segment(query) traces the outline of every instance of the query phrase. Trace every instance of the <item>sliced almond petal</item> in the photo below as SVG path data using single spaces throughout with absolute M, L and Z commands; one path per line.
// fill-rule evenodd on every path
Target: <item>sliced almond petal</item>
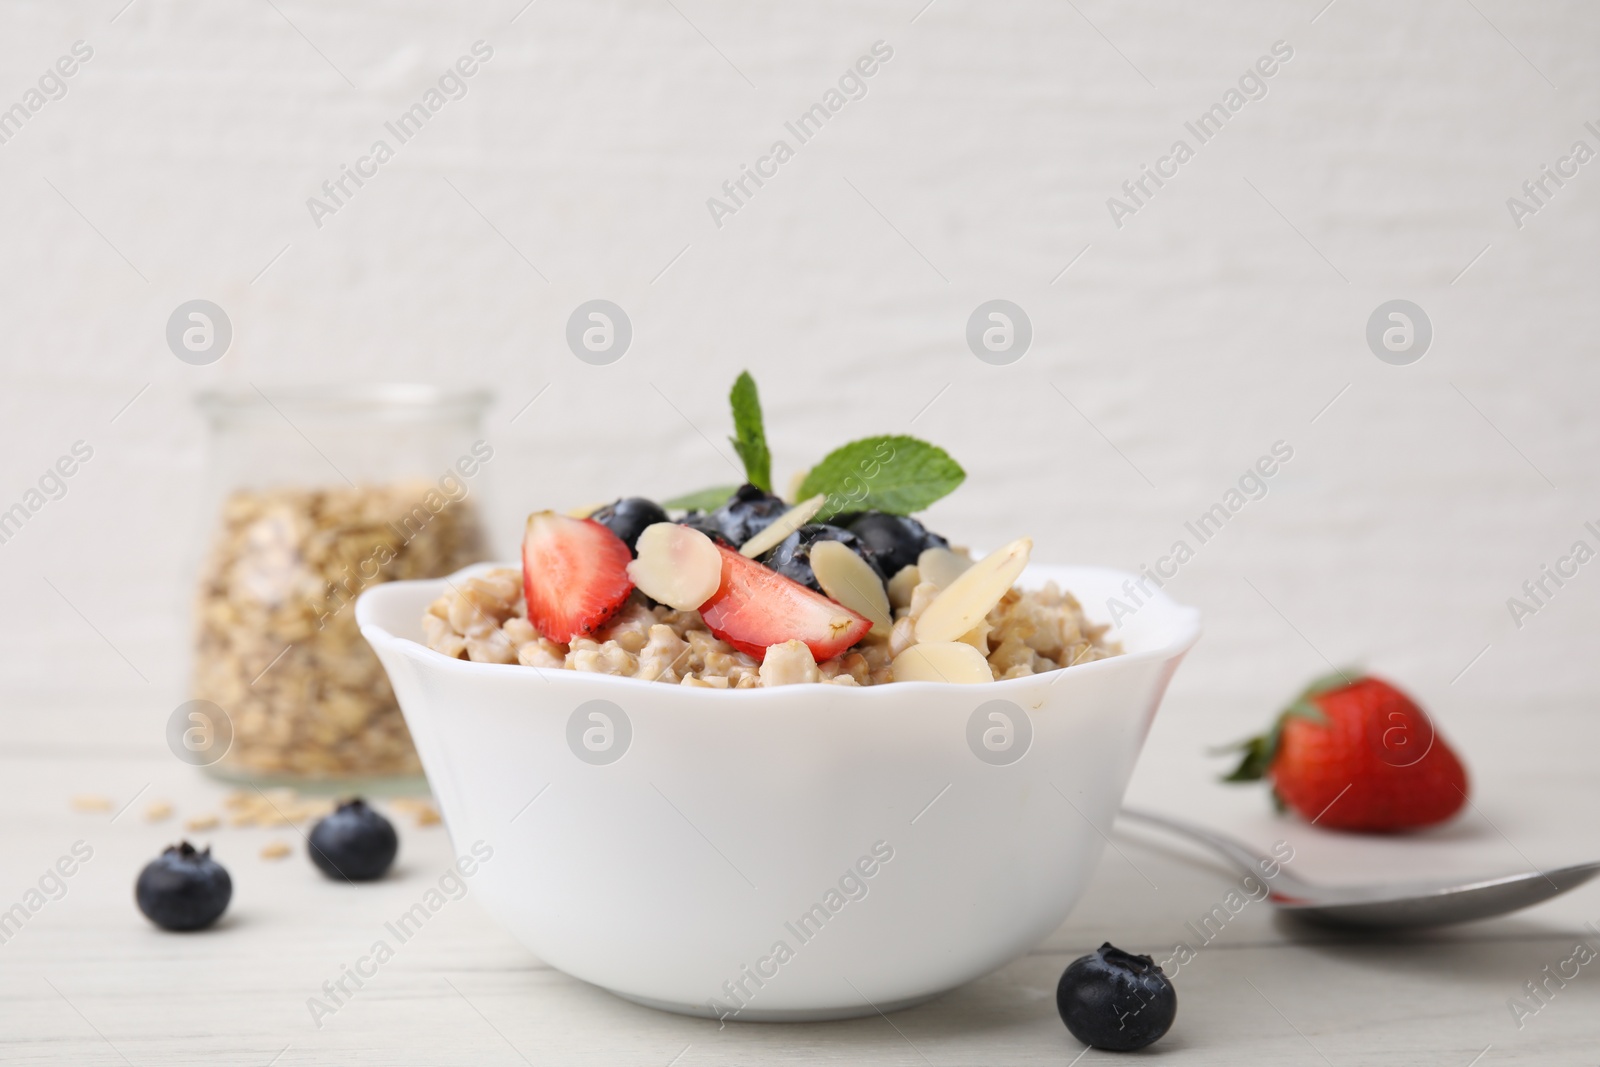
M 974 564 L 951 582 L 923 611 L 915 625 L 918 643 L 953 642 L 969 631 L 996 605 L 1017 579 L 1028 562 L 1032 545 L 1031 538 L 1021 538 L 999 549 Z
M 892 607 L 898 608 L 910 607 L 912 592 L 921 581 L 920 570 L 915 564 L 903 566 L 888 582 L 888 593 Z
M 863 558 L 844 544 L 837 541 L 818 541 L 810 547 L 809 561 L 817 581 L 830 598 L 873 622 L 872 632 L 886 635 L 892 625 L 889 602 L 881 577 Z
M 745 542 L 739 549 L 740 553 L 749 558 L 755 558 L 775 547 L 791 533 L 803 526 L 821 511 L 826 501 L 826 494 L 819 494 L 809 499 L 801 502 L 786 511 L 771 524 Z
M 677 610 L 695 610 L 712 597 L 720 585 L 721 557 L 714 543 L 704 533 L 684 525 L 664 522 L 650 525 L 641 532 L 637 542 L 637 557 L 627 565 L 628 576 L 637 588 L 653 599 Z
M 896 656 L 891 665 L 895 682 L 914 681 L 928 681 L 958 684 L 975 684 L 993 681 L 993 674 L 985 658 L 969 644 L 956 642 L 931 642 L 914 645 Z
M 947 587 L 959 576 L 975 564 L 970 558 L 943 547 L 932 547 L 919 554 L 917 566 L 922 580 L 930 582 L 942 589 Z
M 990 654 L 988 636 L 992 629 L 986 618 L 982 618 L 972 629 L 962 635 L 958 640 L 973 647 L 986 657 Z
M 809 469 L 803 469 L 795 472 L 791 477 L 788 484 L 788 492 L 785 494 L 787 499 L 798 499 L 800 490 L 809 474 Z
M 565 514 L 570 517 L 578 519 L 585 519 L 590 517 L 593 513 L 606 506 L 608 502 L 596 502 L 575 507 L 567 510 Z

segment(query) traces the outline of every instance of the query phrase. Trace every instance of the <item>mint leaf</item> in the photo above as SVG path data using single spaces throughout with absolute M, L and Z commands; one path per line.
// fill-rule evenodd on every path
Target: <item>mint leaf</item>
M 796 495 L 800 500 L 824 493 L 828 499 L 815 521 L 821 521 L 843 510 L 876 510 L 905 515 L 922 509 L 955 489 L 965 479 L 965 471 L 943 450 L 917 438 L 903 435 L 885 435 L 862 439 L 837 448 L 809 471 Z
M 731 497 L 738 487 L 725 486 L 706 489 L 676 497 L 662 502 L 662 506 L 669 510 L 698 511 L 710 511 L 719 507 Z
M 743 371 L 735 381 L 729 397 L 736 434 L 730 440 L 745 466 L 747 481 L 765 491 L 772 492 L 770 454 L 764 433 L 763 417 L 756 385 L 748 371 Z

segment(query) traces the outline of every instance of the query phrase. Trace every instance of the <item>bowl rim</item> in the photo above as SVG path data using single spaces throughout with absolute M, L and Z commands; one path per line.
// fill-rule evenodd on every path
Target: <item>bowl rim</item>
M 411 638 L 398 636 L 373 620 L 376 600 L 406 586 L 452 584 L 492 569 L 520 569 L 520 563 L 482 561 L 439 578 L 400 580 L 373 585 L 360 594 L 355 605 L 357 624 L 364 638 L 376 648 L 382 642 L 434 669 L 484 677 L 537 677 L 560 684 L 655 686 L 657 681 L 610 674 L 514 664 L 483 663 L 446 656 Z M 1038 685 L 1042 678 L 1051 686 L 1070 671 L 1077 677 L 1119 670 L 1130 664 L 1173 660 L 1187 653 L 1202 635 L 1200 609 L 1176 602 L 1160 590 L 1138 610 L 1160 610 L 1178 622 L 1176 635 L 1162 645 L 1039 674 L 988 682 L 959 685 L 961 690 L 975 694 L 1002 694 Z M 850 700 L 886 700 L 890 694 L 949 690 L 957 687 L 948 682 L 916 681 L 864 686 L 817 685 L 813 688 L 831 698 Z M 804 686 L 740 689 L 692 688 L 692 694 L 719 700 L 769 700 L 782 693 L 787 700 Z M 1046 581 L 1027 582 L 1030 571 L 1068 569 L 1099 572 L 1118 578 L 1138 579 L 1139 575 L 1096 565 L 1031 563 L 1017 584 L 1029 589 Z M 665 689 L 683 693 L 683 687 L 671 683 Z

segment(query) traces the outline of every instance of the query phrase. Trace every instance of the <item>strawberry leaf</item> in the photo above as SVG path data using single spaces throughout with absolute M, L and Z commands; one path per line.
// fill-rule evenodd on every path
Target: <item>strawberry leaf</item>
M 1318 723 L 1326 723 L 1327 719 L 1325 714 L 1313 700 L 1302 698 L 1287 707 L 1282 714 L 1283 718 L 1293 717 L 1301 718 Z
M 1264 777 L 1271 760 L 1273 738 L 1265 737 L 1253 737 L 1239 744 L 1232 749 L 1243 753 L 1237 768 L 1221 780 L 1227 782 L 1257 781 Z
M 1278 728 L 1281 732 L 1282 718 L 1293 717 L 1302 718 L 1319 724 L 1327 722 L 1327 718 L 1316 701 L 1317 697 L 1348 687 L 1364 676 L 1360 668 L 1343 668 L 1314 679 L 1282 713 Z
M 1353 667 L 1336 668 L 1334 672 L 1316 678 L 1300 693 L 1297 701 L 1307 701 L 1320 695 L 1350 686 L 1363 677 L 1364 673 L 1361 669 Z
M 682 495 L 662 502 L 662 507 L 669 510 L 698 511 L 709 511 L 718 508 L 732 496 L 738 487 L 722 486 L 702 490 Z
M 954 490 L 965 479 L 965 471 L 944 450 L 917 438 L 904 435 L 883 435 L 851 442 L 831 452 L 807 473 L 796 495 L 803 500 L 822 493 L 828 499 L 815 521 L 823 521 L 842 510 L 875 510 L 904 516 L 920 510 Z
M 1315 679 L 1275 719 L 1267 734 L 1252 738 L 1223 750 L 1217 754 L 1234 751 L 1243 752 L 1240 764 L 1222 781 L 1231 782 L 1254 781 L 1266 777 L 1279 748 L 1284 727 L 1291 718 L 1300 718 L 1320 725 L 1329 722 L 1326 715 L 1316 701 L 1316 697 L 1345 688 L 1364 675 L 1359 669 L 1347 668 Z M 1274 790 L 1274 804 L 1282 803 Z
M 731 443 L 744 464 L 748 482 L 767 492 L 772 492 L 771 458 L 764 432 L 764 421 L 756 384 L 748 371 L 742 371 L 735 382 L 729 396 L 735 430 Z

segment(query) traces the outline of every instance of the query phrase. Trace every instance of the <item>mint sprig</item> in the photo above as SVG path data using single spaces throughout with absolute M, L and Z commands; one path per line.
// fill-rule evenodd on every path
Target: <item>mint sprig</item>
M 909 435 L 884 435 L 860 439 L 834 450 L 808 472 L 796 496 L 802 500 L 823 493 L 828 499 L 815 521 L 822 521 L 842 511 L 876 510 L 904 516 L 923 509 L 958 487 L 966 476 L 962 467 L 942 449 Z
M 909 435 L 881 435 L 858 440 L 837 448 L 807 472 L 794 495 L 797 501 L 823 495 L 826 503 L 814 521 L 824 521 L 841 512 L 873 510 L 905 516 L 920 511 L 957 488 L 967 476 L 961 466 L 941 448 Z M 735 433 L 729 439 L 744 465 L 747 482 L 766 492 L 772 492 L 771 456 L 764 429 L 764 419 L 756 384 L 748 371 L 741 371 L 729 394 Z M 734 488 L 716 487 L 666 500 L 663 506 L 676 510 L 715 510 L 733 494 Z
M 742 371 L 731 389 L 729 397 L 736 434 L 729 439 L 744 464 L 748 482 L 767 492 L 772 492 L 770 452 L 765 438 L 763 416 L 756 384 L 748 371 Z

